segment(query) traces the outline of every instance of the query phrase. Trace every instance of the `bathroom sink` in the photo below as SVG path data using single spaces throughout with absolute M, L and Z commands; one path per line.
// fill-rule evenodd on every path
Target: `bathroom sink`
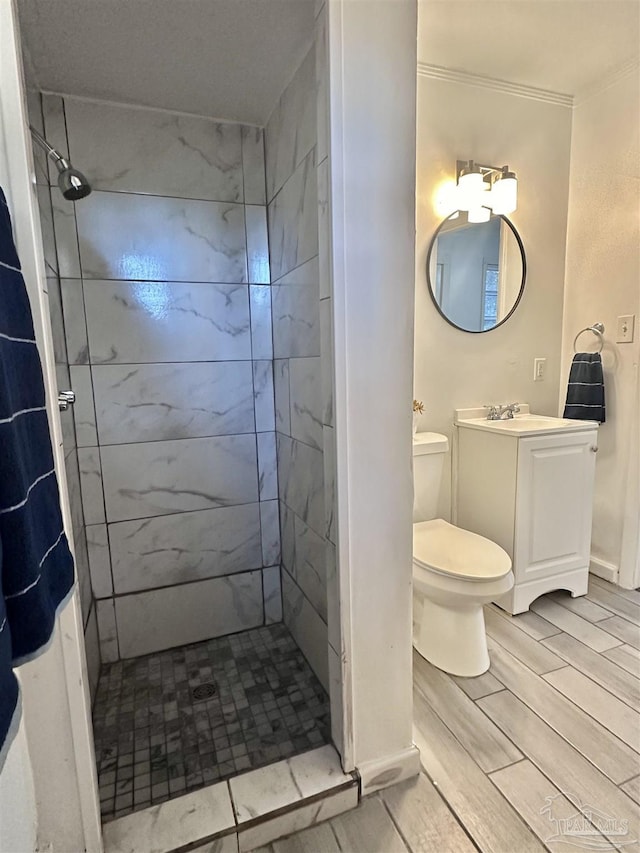
M 491 421 L 484 417 L 457 417 L 457 426 L 489 431 L 508 432 L 516 435 L 531 434 L 543 434 L 567 431 L 579 431 L 597 428 L 597 423 L 593 421 L 580 420 L 552 417 L 525 412 L 508 419 Z

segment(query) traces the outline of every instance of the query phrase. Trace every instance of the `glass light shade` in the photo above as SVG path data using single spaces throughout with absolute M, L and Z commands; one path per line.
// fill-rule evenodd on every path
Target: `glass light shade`
M 473 223 L 489 222 L 491 211 L 488 207 L 477 206 L 468 211 L 468 222 Z
M 503 177 L 495 181 L 490 193 L 491 201 L 490 201 L 494 214 L 499 215 L 513 213 L 517 208 L 517 180 L 513 173 L 507 173 L 508 176 Z
M 453 219 L 458 217 L 458 188 L 454 180 L 448 180 L 439 186 L 435 194 L 434 201 L 434 207 L 437 214 L 443 219 L 449 218 Z
M 479 171 L 463 173 L 458 180 L 458 206 L 460 210 L 467 211 L 480 205 L 479 197 L 484 193 L 487 188 L 482 175 Z

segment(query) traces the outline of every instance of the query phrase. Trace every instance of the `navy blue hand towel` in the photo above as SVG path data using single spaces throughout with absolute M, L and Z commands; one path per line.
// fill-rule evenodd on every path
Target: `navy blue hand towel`
M 32 658 L 47 645 L 53 629 L 57 610 L 72 589 L 74 578 L 73 562 L 63 528 L 45 401 L 44 383 L 28 297 L 12 235 L 11 221 L 4 193 L 0 190 L 0 769 L 13 731 L 17 727 L 18 687 L 13 671 L 14 667 Z
M 605 396 L 603 370 L 601 355 L 597 353 L 576 353 L 571 366 L 564 414 L 564 418 L 592 420 L 605 424 Z

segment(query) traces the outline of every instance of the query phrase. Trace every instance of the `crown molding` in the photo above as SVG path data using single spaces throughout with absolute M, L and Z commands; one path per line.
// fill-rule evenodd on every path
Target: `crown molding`
M 574 106 L 578 106 L 584 103 L 594 96 L 606 90 L 612 86 L 630 76 L 640 74 L 640 57 L 637 56 L 614 69 L 602 78 L 580 90 L 575 97 Z
M 418 63 L 417 70 L 418 76 L 462 84 L 496 91 L 520 97 L 570 108 L 573 106 L 574 99 L 572 95 L 560 93 L 477 74 L 425 63 Z

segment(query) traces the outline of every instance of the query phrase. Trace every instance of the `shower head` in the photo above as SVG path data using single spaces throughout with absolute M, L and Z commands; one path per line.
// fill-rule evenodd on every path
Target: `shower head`
M 58 185 L 63 195 L 66 199 L 75 201 L 86 197 L 91 191 L 91 187 L 86 177 L 78 170 L 72 167 L 63 157 L 55 161 L 58 169 Z
M 58 185 L 64 197 L 69 200 L 75 201 L 85 197 L 91 192 L 91 186 L 83 173 L 73 167 L 56 149 L 52 147 L 40 133 L 30 126 L 30 130 L 34 139 L 46 152 L 49 157 L 53 160 L 58 171 Z

